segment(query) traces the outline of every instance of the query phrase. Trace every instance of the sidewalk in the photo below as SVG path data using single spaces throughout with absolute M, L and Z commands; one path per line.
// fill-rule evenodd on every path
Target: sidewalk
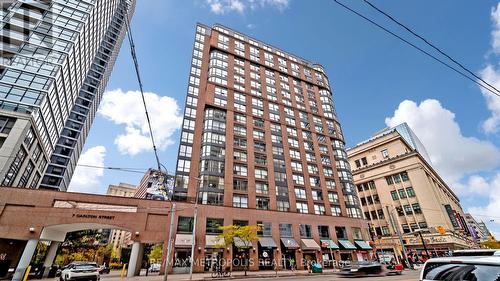
M 331 269 L 327 269 L 321 274 L 316 274 L 308 273 L 307 270 L 294 270 L 296 271 L 287 270 L 279 271 L 276 277 L 276 272 L 271 270 L 265 271 L 248 271 L 246 277 L 243 271 L 232 272 L 231 277 L 221 278 L 212 278 L 210 272 L 204 273 L 193 273 L 193 277 L 192 280 L 218 280 L 241 279 L 262 278 L 283 277 L 290 276 L 329 275 L 335 272 Z M 106 281 L 115 281 L 122 280 L 127 281 L 131 280 L 144 281 L 146 280 L 151 281 L 163 281 L 163 275 L 152 275 L 146 276 L 143 275 L 130 278 L 126 278 L 122 279 L 118 276 L 116 277 L 112 276 L 101 278 L 101 280 Z M 168 274 L 168 280 L 174 281 L 189 280 L 189 274 Z

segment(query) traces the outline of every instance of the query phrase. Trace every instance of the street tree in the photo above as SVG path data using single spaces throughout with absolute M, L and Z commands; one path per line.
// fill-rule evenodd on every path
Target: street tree
M 218 242 L 216 246 L 219 248 L 223 248 L 230 247 L 234 244 L 238 250 L 244 252 L 243 256 L 244 256 L 245 263 L 244 268 L 246 277 L 248 268 L 249 260 L 249 253 L 245 250 L 248 250 L 251 246 L 253 241 L 257 241 L 260 239 L 257 233 L 262 230 L 260 225 L 247 225 L 243 226 L 239 225 L 230 225 L 226 226 L 220 226 L 219 228 L 223 232 L 216 237 Z M 235 240 L 238 240 L 238 243 L 235 243 Z

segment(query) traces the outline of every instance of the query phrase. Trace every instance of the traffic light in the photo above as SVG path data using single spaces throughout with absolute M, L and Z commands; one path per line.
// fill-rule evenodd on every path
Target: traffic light
M 439 234 L 444 235 L 445 235 L 446 231 L 444 227 L 442 226 L 437 226 L 436 229 Z

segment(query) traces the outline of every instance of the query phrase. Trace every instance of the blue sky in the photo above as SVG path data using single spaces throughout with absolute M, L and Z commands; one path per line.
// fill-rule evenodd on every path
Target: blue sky
M 334 98 L 338 114 L 341 119 L 348 147 L 354 145 L 385 126 L 407 121 L 426 146 L 436 168 L 461 198 L 463 206 L 487 222 L 495 232 L 500 234 L 500 213 L 497 209 L 500 204 L 500 98 L 485 94 L 473 83 L 459 76 L 340 7 L 332 1 L 264 0 L 200 0 L 188 1 L 138 0 L 132 26 L 143 80 L 157 137 L 161 148 L 160 159 L 171 172 L 175 169 L 180 124 L 186 92 L 195 24 L 199 22 L 209 25 L 220 23 L 309 60 L 321 63 L 327 70 L 334 92 Z M 500 13 L 496 11 L 497 1 L 429 1 L 390 1 L 372 0 L 374 4 L 393 15 L 436 44 L 480 75 L 500 88 L 500 71 L 498 67 L 500 48 Z M 128 43 L 124 42 L 98 114 L 86 143 L 79 163 L 144 169 L 155 165 L 153 154 L 149 146 L 141 107 Z M 137 184 L 142 174 L 85 168 L 78 168 L 70 189 L 77 191 L 104 193 L 109 184 L 124 182 Z M 382 18 L 360 0 L 344 2 L 404 35 L 402 31 Z

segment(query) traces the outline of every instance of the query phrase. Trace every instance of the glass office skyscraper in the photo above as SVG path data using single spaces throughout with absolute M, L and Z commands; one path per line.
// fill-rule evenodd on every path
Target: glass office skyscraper
M 135 0 L 18 0 L 1 2 L 0 45 L 0 179 L 2 186 L 16 186 L 32 188 L 49 188 L 66 190 L 68 186 L 118 53 L 126 31 L 126 17 L 131 17 L 135 4 Z

